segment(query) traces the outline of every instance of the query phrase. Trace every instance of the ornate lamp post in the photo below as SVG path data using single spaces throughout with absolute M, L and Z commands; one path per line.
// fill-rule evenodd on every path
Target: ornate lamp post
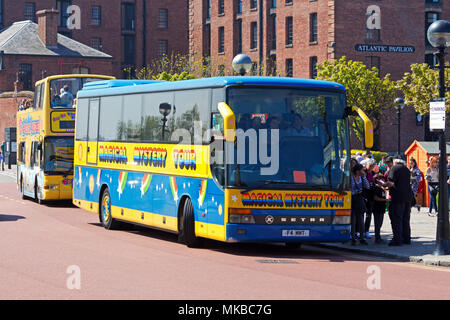
M 404 107 L 405 106 L 404 101 L 402 98 L 396 98 L 394 102 L 394 107 L 397 111 L 397 155 L 400 159 L 401 153 L 401 132 L 400 128 L 401 120 L 401 113 Z
M 242 76 L 251 71 L 252 67 L 252 61 L 248 55 L 243 54 L 239 54 L 234 57 L 232 64 L 234 71 Z
M 170 114 L 171 110 L 171 105 L 168 103 L 161 103 L 159 107 L 159 111 L 160 113 L 163 117 L 162 122 L 163 123 L 162 130 L 162 140 L 164 141 L 165 138 L 164 137 L 166 129 L 167 117 Z
M 450 248 L 449 244 L 450 240 L 449 224 L 448 203 L 447 169 L 446 166 L 446 152 L 445 129 L 440 131 L 439 144 L 440 151 L 439 168 L 439 193 L 438 216 L 436 240 L 436 245 L 434 255 L 444 255 L 450 253 Z M 427 36 L 429 41 L 432 46 L 438 49 L 438 51 L 434 53 L 439 62 L 439 97 L 445 101 L 445 94 L 446 90 L 445 81 L 445 50 L 450 44 L 450 22 L 443 20 L 439 20 L 430 25 L 427 32 Z

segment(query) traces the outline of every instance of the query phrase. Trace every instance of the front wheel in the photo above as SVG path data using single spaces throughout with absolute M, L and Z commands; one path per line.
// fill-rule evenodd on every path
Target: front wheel
M 182 219 L 180 227 L 180 237 L 188 247 L 192 248 L 196 248 L 201 247 L 203 243 L 203 239 L 200 238 L 195 235 L 195 220 L 194 209 L 192 203 L 190 199 L 186 199 L 185 203 L 184 203 Z
M 111 199 L 110 194 L 108 189 L 105 189 L 102 195 L 102 197 L 100 205 L 100 220 L 104 228 L 109 230 L 116 229 L 118 228 L 119 222 L 112 218 L 111 209 Z

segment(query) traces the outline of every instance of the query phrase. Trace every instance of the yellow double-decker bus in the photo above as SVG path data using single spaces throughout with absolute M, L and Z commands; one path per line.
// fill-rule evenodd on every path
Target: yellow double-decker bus
M 41 203 L 46 200 L 63 200 L 72 198 L 73 160 L 75 121 L 76 112 L 75 107 L 76 94 L 82 88 L 85 83 L 107 79 L 115 79 L 111 76 L 95 75 L 72 74 L 74 75 L 59 75 L 51 76 L 36 82 L 34 100 L 33 104 L 29 106 L 20 105 L 17 115 L 17 183 L 23 198 L 30 197 Z

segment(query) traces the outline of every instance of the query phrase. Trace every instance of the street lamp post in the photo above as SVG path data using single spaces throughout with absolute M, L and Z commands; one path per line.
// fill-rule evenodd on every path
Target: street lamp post
M 394 106 L 397 111 L 397 155 L 400 159 L 401 155 L 401 131 L 400 127 L 401 121 L 401 112 L 405 105 L 404 104 L 404 100 L 401 98 L 396 98 L 394 102 Z
M 235 72 L 243 76 L 247 73 L 252 69 L 252 61 L 248 55 L 243 54 L 239 54 L 234 57 L 234 58 L 232 62 L 233 70 L 234 68 Z
M 440 131 L 439 144 L 440 151 L 439 168 L 439 193 L 438 216 L 436 238 L 436 245 L 434 255 L 444 255 L 450 253 L 450 248 L 449 244 L 450 240 L 449 224 L 448 203 L 447 169 L 446 166 L 446 152 L 445 129 Z M 450 44 L 450 22 L 443 20 L 439 20 L 430 25 L 427 32 L 427 36 L 430 43 L 433 47 L 438 48 L 438 50 L 435 54 L 439 62 L 439 97 L 445 100 L 445 94 L 446 90 L 445 81 L 445 50 Z

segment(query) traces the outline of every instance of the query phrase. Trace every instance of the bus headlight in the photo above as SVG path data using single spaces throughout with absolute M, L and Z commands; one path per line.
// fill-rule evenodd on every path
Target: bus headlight
M 338 216 L 334 216 L 333 220 L 333 224 L 350 224 L 351 222 L 351 216 L 349 215 L 342 215 Z
M 234 214 L 230 214 L 229 217 L 229 223 L 242 224 L 255 224 L 255 220 L 253 216 L 251 215 Z

